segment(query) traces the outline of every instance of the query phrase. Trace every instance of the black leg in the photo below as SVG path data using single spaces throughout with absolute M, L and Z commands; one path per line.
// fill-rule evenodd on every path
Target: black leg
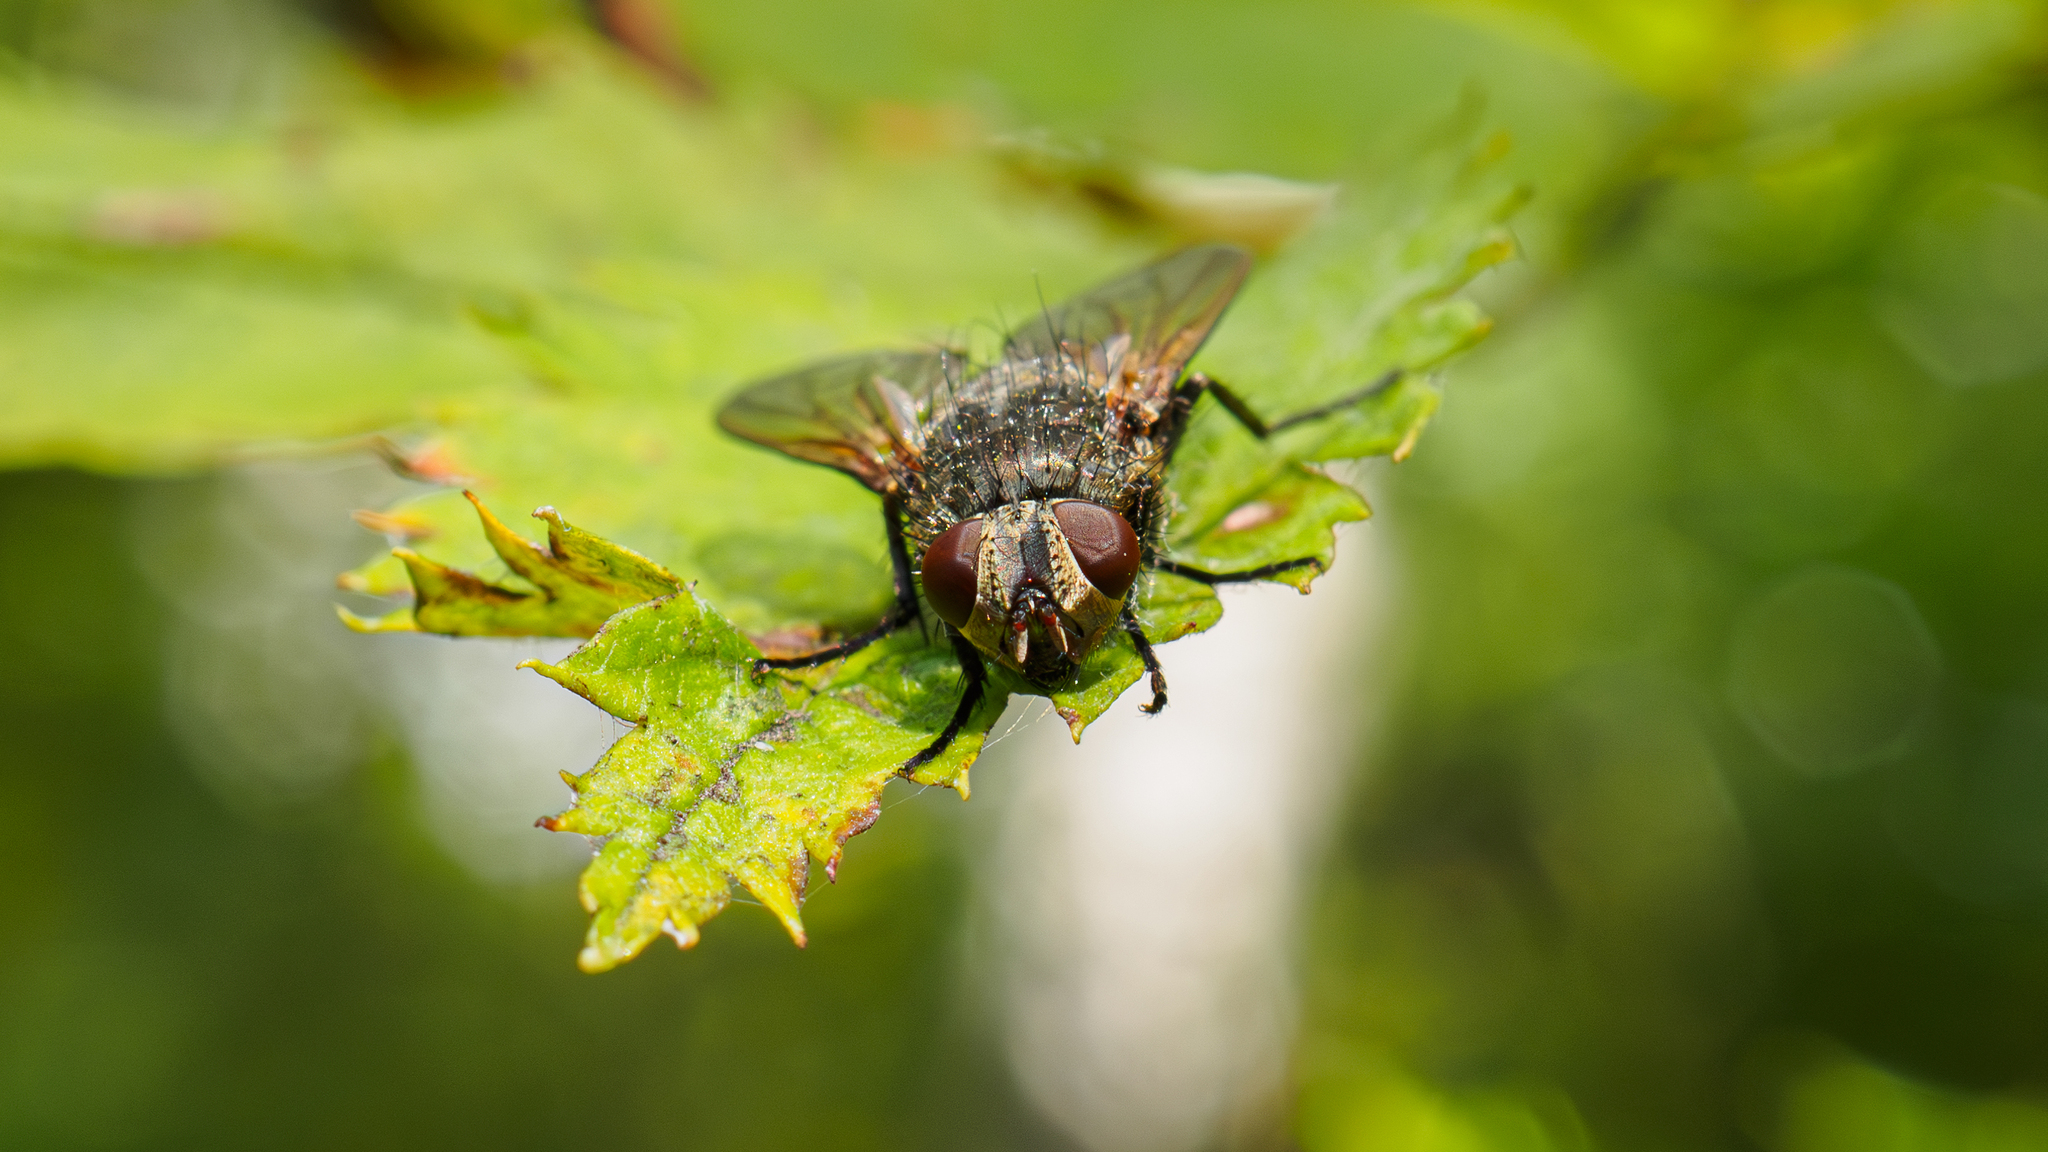
M 903 539 L 901 525 L 902 516 L 900 502 L 893 496 L 884 500 L 885 531 L 893 569 L 896 597 L 895 610 L 901 612 L 907 608 L 911 614 L 916 615 L 916 591 L 910 559 Z
M 954 741 L 983 699 L 986 671 L 980 653 L 954 629 L 948 627 L 947 632 L 960 662 L 965 683 L 961 697 L 949 722 L 936 739 L 902 765 L 900 770 L 907 775 L 940 755 Z
M 1140 710 L 1148 714 L 1158 714 L 1167 704 L 1166 683 L 1161 666 L 1151 645 L 1133 611 L 1127 602 L 1120 619 L 1121 626 L 1130 635 L 1135 649 L 1149 674 L 1153 698 L 1149 705 L 1142 705 Z
M 1305 567 L 1321 568 L 1321 561 L 1313 556 L 1273 563 L 1240 572 L 1226 573 L 1213 573 L 1167 560 L 1154 558 L 1148 565 L 1155 570 L 1179 576 L 1210 585 L 1256 581 L 1283 572 Z
M 754 675 L 761 675 L 772 669 L 787 669 L 812 667 L 853 654 L 899 629 L 917 617 L 914 608 L 907 616 L 896 607 L 876 626 L 838 643 L 800 656 L 790 657 L 760 658 L 753 663 Z
M 1391 369 L 1366 387 L 1324 404 L 1269 423 L 1262 419 L 1244 400 L 1222 384 L 1199 373 L 1192 373 L 1175 388 L 1173 413 L 1169 430 L 1170 442 L 1175 444 L 1195 401 L 1205 394 L 1211 395 L 1255 436 L 1263 440 L 1282 430 L 1324 418 L 1390 388 L 1404 376 L 1403 369 Z M 1211 585 L 1254 581 L 1302 567 L 1321 568 L 1321 560 L 1312 557 L 1272 563 L 1241 572 L 1213 573 L 1155 557 L 1147 561 L 1147 567 Z
M 1203 393 L 1211 394 L 1256 437 L 1265 439 L 1282 430 L 1324 418 L 1371 397 L 1394 385 L 1404 374 L 1401 369 L 1392 369 L 1367 386 L 1318 406 L 1269 423 L 1257 415 L 1245 401 L 1224 385 L 1199 373 L 1189 375 L 1176 390 L 1177 397 L 1185 396 L 1189 405 Z
M 895 584 L 895 601 L 888 613 L 875 627 L 835 644 L 801 656 L 756 659 L 752 671 L 758 676 L 771 669 L 812 667 L 853 654 L 912 622 L 921 620 L 916 601 L 916 590 L 906 549 L 902 537 L 898 504 L 891 498 L 884 503 L 884 513 Z

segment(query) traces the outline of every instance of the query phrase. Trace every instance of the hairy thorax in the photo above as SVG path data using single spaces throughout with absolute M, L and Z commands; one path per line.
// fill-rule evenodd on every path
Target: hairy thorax
M 1068 362 L 1009 362 L 961 384 L 936 404 L 918 455 L 920 467 L 902 477 L 906 535 L 916 550 L 954 523 L 1020 502 L 1083 499 L 1117 510 L 1143 535 L 1148 534 L 1165 455 L 1152 436 L 1151 419 L 1135 421 L 1105 410 L 1104 394 L 1081 365 Z

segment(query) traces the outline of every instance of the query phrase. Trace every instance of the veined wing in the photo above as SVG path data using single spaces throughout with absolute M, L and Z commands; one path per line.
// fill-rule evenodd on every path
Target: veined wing
M 1183 368 L 1203 343 L 1248 274 L 1252 261 L 1250 254 L 1235 246 L 1212 244 L 1185 249 L 1057 305 L 1009 335 L 1007 354 L 1014 359 L 1064 359 L 1087 366 L 1090 379 L 1106 390 L 1110 406 L 1118 411 L 1134 403 L 1156 418 Z
M 750 384 L 726 403 L 717 422 L 730 433 L 797 457 L 849 473 L 873 490 L 887 495 L 896 489 L 897 462 L 913 461 L 921 448 L 920 422 L 928 411 L 933 393 L 945 382 L 949 363 L 958 371 L 959 354 L 944 349 L 871 351 L 825 362 Z

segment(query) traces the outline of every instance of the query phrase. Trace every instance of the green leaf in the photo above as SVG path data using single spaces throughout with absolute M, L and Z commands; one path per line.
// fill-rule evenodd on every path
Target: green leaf
M 575 785 L 577 805 L 545 826 L 606 837 L 581 889 L 594 922 L 580 963 L 596 971 L 630 958 L 662 931 L 687 947 L 741 885 L 803 939 L 799 910 L 813 859 L 834 871 L 844 839 L 871 824 L 880 788 L 945 725 L 961 691 L 957 660 L 936 634 L 904 631 L 847 660 L 800 673 L 753 677 L 754 637 L 800 651 L 876 620 L 890 596 L 875 498 L 841 477 L 716 437 L 710 415 L 734 382 L 701 366 L 706 344 L 690 345 L 692 366 L 647 343 L 646 317 L 657 314 L 715 341 L 694 318 L 723 310 L 731 332 L 762 322 L 729 311 L 746 281 L 698 282 L 642 267 L 630 279 L 634 318 L 563 305 L 538 305 L 500 331 L 562 386 L 553 394 L 473 409 L 437 428 L 427 449 L 438 470 L 546 498 L 583 500 L 694 586 L 624 610 L 560 666 L 535 666 L 637 728 Z M 1361 496 L 1314 466 L 1320 461 L 1409 451 L 1441 396 L 1429 371 L 1485 335 L 1486 318 L 1451 292 L 1512 252 L 1499 223 L 1517 199 L 1478 177 L 1469 151 L 1435 156 L 1362 195 L 1260 269 L 1201 362 L 1275 419 L 1392 376 L 1390 383 L 1322 420 L 1259 441 L 1218 405 L 1201 405 L 1168 477 L 1174 501 L 1163 545 L 1176 560 L 1219 573 L 1308 557 L 1318 562 L 1273 576 L 1304 591 L 1334 557 L 1334 526 L 1370 515 Z M 606 606 L 486 517 L 490 554 L 536 589 L 487 582 L 403 549 L 398 554 L 420 599 L 417 626 L 434 630 L 586 629 Z M 1117 636 L 1092 652 L 1072 681 L 1049 693 L 997 668 L 970 728 L 917 779 L 965 789 L 965 773 L 1010 694 L 1047 694 L 1076 737 L 1146 673 L 1132 646 Z M 1208 585 L 1155 573 L 1137 590 L 1139 616 L 1155 646 L 1215 625 L 1223 607 Z M 460 509 L 451 491 L 394 509 L 443 556 L 489 561 L 454 531 Z M 674 379 L 672 401 L 651 410 L 623 367 Z M 357 590 L 387 591 L 397 583 L 392 567 L 372 564 L 345 578 Z M 640 560 L 658 574 L 615 592 L 632 597 L 676 576 Z
M 1188 532 L 1176 540 L 1175 558 L 1210 571 L 1226 572 L 1247 570 L 1280 559 L 1315 557 L 1320 566 L 1299 568 L 1273 576 L 1274 581 L 1291 584 L 1306 593 L 1315 575 L 1328 568 L 1334 557 L 1334 525 L 1366 519 L 1371 512 L 1357 492 L 1311 468 L 1290 462 L 1275 476 L 1197 532 Z
M 481 521 L 486 540 L 518 582 L 512 586 L 496 584 L 429 559 L 408 548 L 392 552 L 409 573 L 415 603 L 372 621 L 339 608 L 343 623 L 359 632 L 420 631 L 462 636 L 592 636 L 620 609 L 675 592 L 682 583 L 659 565 L 638 554 L 570 526 L 551 506 L 533 512 L 549 526 L 546 547 L 529 542 L 504 525 L 475 496 L 465 492 Z
M 596 917 L 587 965 L 615 964 L 667 926 L 686 942 L 739 884 L 795 926 L 805 859 L 833 860 L 884 782 L 944 725 L 960 678 L 951 649 L 915 631 L 803 675 L 751 676 L 756 643 L 796 650 L 873 623 L 892 596 L 877 500 L 847 479 L 718 435 L 711 415 L 745 379 L 852 348 L 920 343 L 1032 308 L 1157 255 L 1131 231 L 1106 229 L 1062 199 L 992 194 L 995 160 L 975 151 L 819 149 L 813 124 L 786 110 L 731 104 L 715 115 L 681 108 L 642 78 L 570 43 L 539 56 L 530 82 L 459 111 L 425 116 L 363 94 L 322 107 L 322 131 L 299 137 L 251 124 L 204 135 L 123 118 L 60 88 L 0 87 L 0 208 L 0 334 L 3 461 L 143 469 L 201 466 L 262 446 L 381 434 L 399 471 L 425 484 L 411 500 L 358 517 L 401 547 L 342 578 L 350 593 L 405 600 L 352 627 L 472 635 L 591 635 L 553 674 L 637 727 L 578 787 L 578 804 L 555 824 L 607 838 L 584 887 Z M 1511 250 L 1499 223 L 1512 196 L 1483 173 L 1494 149 L 1457 142 L 1384 174 L 1313 186 L 1126 164 L 1123 188 L 1167 230 L 1192 238 L 1224 231 L 1272 250 L 1198 362 L 1271 419 L 1328 403 L 1399 369 L 1397 382 L 1325 420 L 1260 442 L 1213 405 L 1200 406 L 1167 480 L 1174 499 L 1162 544 L 1175 559 L 1220 572 L 1333 553 L 1334 525 L 1366 516 L 1365 503 L 1316 464 L 1410 448 L 1438 399 L 1434 367 L 1484 334 L 1486 320 L 1454 290 Z M 1076 736 L 1145 673 L 1128 641 L 1113 637 L 1051 698 Z M 1213 626 L 1223 609 L 1208 586 L 1160 575 L 1141 586 L 1138 613 L 1157 644 Z M 956 783 L 1010 692 L 1039 691 L 1000 671 L 969 732 L 921 778 Z M 531 543 L 481 510 L 562 506 L 590 535 L 548 514 L 548 542 Z M 1101 182 L 1082 165 L 1038 174 L 1042 181 Z M 1306 590 L 1313 566 L 1280 577 Z M 99 348 L 113 317 L 124 339 Z
M 958 667 L 911 632 L 877 643 L 816 684 L 748 674 L 758 649 L 688 589 L 619 612 L 592 640 L 558 664 L 526 664 L 634 726 L 587 775 L 568 778 L 577 804 L 541 826 L 603 838 L 579 890 L 592 921 L 579 965 L 598 972 L 628 960 L 664 931 L 685 948 L 697 942 L 701 924 L 724 908 L 738 884 L 776 915 L 799 945 L 806 941 L 800 913 L 814 859 L 835 875 L 843 844 L 878 817 L 882 789 L 949 719 Z M 996 690 L 948 750 L 910 777 L 919 783 L 945 785 L 967 796 L 969 767 L 1008 698 Z

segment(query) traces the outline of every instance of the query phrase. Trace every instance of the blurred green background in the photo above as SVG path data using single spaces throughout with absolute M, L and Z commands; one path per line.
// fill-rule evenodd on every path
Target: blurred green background
M 207 380 L 232 343 L 298 340 L 293 302 L 371 282 L 432 298 L 432 278 L 363 258 L 344 278 L 300 251 L 252 242 L 203 270 L 275 312 L 275 333 L 212 295 L 164 301 L 165 246 L 208 229 L 207 203 L 138 199 L 123 165 L 218 175 L 253 133 L 287 150 L 322 127 L 293 117 L 326 101 L 433 130 L 517 122 L 556 43 L 618 56 L 683 117 L 724 118 L 785 148 L 861 157 L 1025 127 L 1108 141 L 1168 164 L 1314 180 L 1388 163 L 1465 101 L 1514 140 L 1506 166 L 1538 192 L 1516 226 L 1525 258 L 1477 286 L 1497 332 L 1450 373 L 1446 404 L 1411 462 L 1372 479 L 1392 564 L 1393 641 L 1355 656 L 1388 696 L 1312 894 L 1298 952 L 1305 1001 L 1285 1101 L 1216 1146 L 1321 1150 L 1760 1149 L 1782 1152 L 2048 1149 L 2048 13 L 2041 4 L 1783 0 L 1408 4 L 664 4 L 654 0 L 5 0 L 0 29 L 0 426 L 7 434 L 0 600 L 0 1147 L 1074 1148 L 1012 1085 L 976 973 L 968 867 L 985 815 L 938 797 L 898 804 L 806 914 L 815 944 L 799 953 L 759 909 L 735 909 L 689 954 L 658 951 L 599 979 L 569 963 L 583 924 L 558 861 L 490 871 L 451 847 L 402 722 L 364 684 L 365 647 L 330 624 L 331 575 L 372 555 L 374 539 L 317 529 L 397 495 L 400 483 L 357 461 L 280 470 L 165 431 L 183 409 L 99 379 Z M 389 362 L 251 384 L 309 406 L 355 386 L 405 405 L 481 368 L 468 346 L 367 320 L 355 337 Z M 81 418 L 135 429 L 90 444 L 50 411 L 83 396 Z M 251 676 L 238 648 L 282 643 L 293 674 Z M 83 264 L 84 244 L 141 235 L 121 265 Z M 982 281 L 1016 274 L 967 249 L 949 255 Z M 84 226 L 49 207 L 75 194 L 98 206 Z M 242 441 L 282 439 L 253 403 Z M 123 337 L 153 322 L 179 337 L 131 347 Z

